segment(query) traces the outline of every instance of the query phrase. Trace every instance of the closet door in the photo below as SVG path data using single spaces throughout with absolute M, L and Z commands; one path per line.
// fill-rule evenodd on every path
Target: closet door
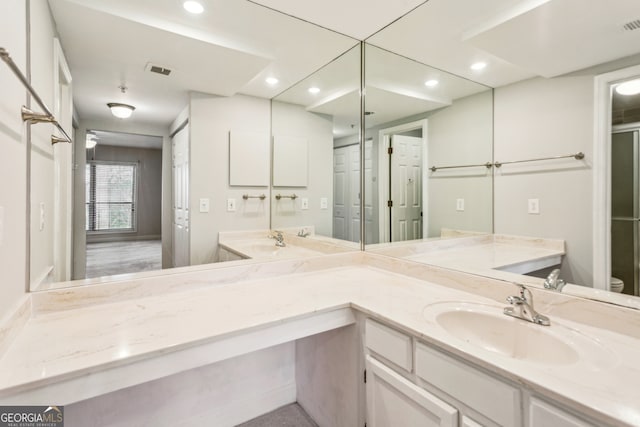
M 189 125 L 187 125 L 181 130 L 175 134 L 172 140 L 173 154 L 173 225 L 173 261 L 174 267 L 186 266 L 190 265 L 189 211 Z

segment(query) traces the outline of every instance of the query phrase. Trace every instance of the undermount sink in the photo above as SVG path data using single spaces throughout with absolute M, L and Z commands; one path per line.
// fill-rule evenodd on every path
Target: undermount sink
M 451 337 L 487 351 L 515 359 L 549 365 L 567 365 L 579 363 L 585 363 L 593 369 L 599 370 L 612 366 L 617 360 L 614 354 L 602 346 L 599 341 L 587 336 L 576 330 L 559 324 L 552 319 L 551 326 L 542 326 L 504 315 L 502 311 L 503 307 L 486 304 L 459 302 L 445 302 L 427 305 L 422 312 L 425 318 L 433 322 Z

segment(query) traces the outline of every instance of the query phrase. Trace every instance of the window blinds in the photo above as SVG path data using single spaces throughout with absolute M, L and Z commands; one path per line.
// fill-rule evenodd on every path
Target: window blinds
M 133 163 L 99 162 L 89 162 L 86 166 L 85 178 L 86 182 L 86 230 L 98 232 L 119 231 L 134 231 L 136 227 L 136 180 L 137 164 Z

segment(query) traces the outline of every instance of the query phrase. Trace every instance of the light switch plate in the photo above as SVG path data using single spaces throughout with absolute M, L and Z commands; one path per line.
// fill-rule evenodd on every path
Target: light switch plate
M 40 208 L 40 219 L 39 230 L 42 231 L 44 230 L 45 222 L 45 204 L 44 202 L 40 202 L 39 206 Z
M 230 212 L 235 212 L 236 210 L 236 200 L 232 198 L 228 198 L 230 199 L 227 199 L 227 211 Z
M 320 199 L 320 208 L 323 209 L 327 209 L 328 207 L 328 199 L 323 197 L 323 198 Z
M 301 209 L 304 210 L 308 210 L 309 208 L 309 199 L 307 198 L 301 198 Z
M 202 213 L 208 213 L 210 210 L 210 200 L 207 198 L 201 198 L 199 202 L 199 211 Z
M 460 198 L 458 199 L 456 199 L 456 210 L 459 211 L 464 211 L 465 209 L 465 203 L 464 199 Z
M 539 199 L 528 199 L 528 213 L 531 214 L 540 214 L 539 201 Z

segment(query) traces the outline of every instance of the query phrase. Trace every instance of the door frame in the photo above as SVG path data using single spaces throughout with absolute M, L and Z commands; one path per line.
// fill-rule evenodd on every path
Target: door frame
M 592 232 L 593 250 L 593 285 L 595 289 L 610 291 L 611 265 L 611 205 L 611 196 L 610 192 L 611 180 L 611 134 L 613 129 L 612 122 L 612 96 L 613 85 L 635 77 L 640 77 L 640 64 L 596 76 L 594 80 L 594 133 L 593 166 L 593 228 Z
M 386 203 L 389 199 L 389 190 L 386 184 L 389 180 L 389 172 L 388 167 L 382 167 L 388 162 L 387 151 L 390 145 L 390 136 L 394 134 L 402 133 L 418 129 L 422 129 L 422 162 L 423 166 L 422 199 L 423 216 L 422 219 L 422 231 L 423 239 L 426 235 L 425 231 L 428 229 L 428 210 L 426 209 L 428 182 L 424 178 L 424 171 L 427 164 L 428 119 L 423 119 L 379 130 L 378 135 L 378 190 L 379 234 L 379 243 L 385 243 L 390 241 L 390 231 L 388 225 L 390 221 L 389 210 Z

